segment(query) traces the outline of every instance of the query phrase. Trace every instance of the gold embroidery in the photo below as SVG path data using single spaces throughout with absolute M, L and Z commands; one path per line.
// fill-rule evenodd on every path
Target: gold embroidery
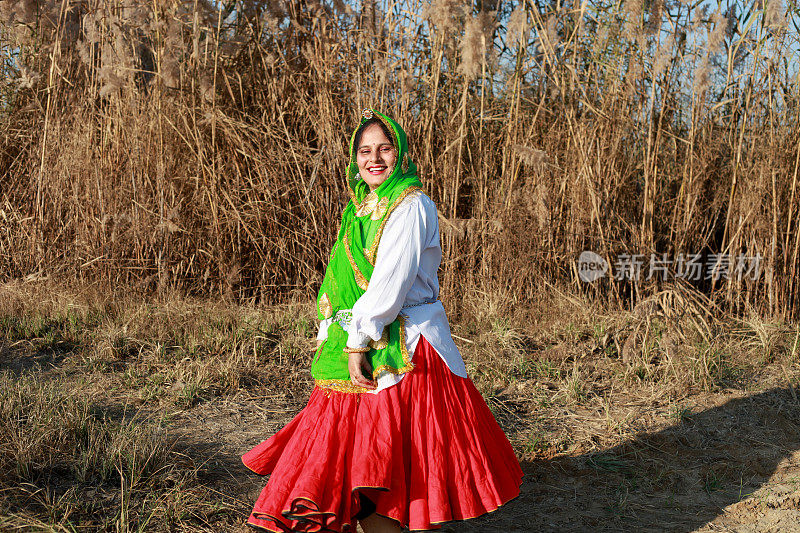
M 320 299 L 319 304 L 319 310 L 325 319 L 330 318 L 333 314 L 331 303 L 327 293 L 324 293 Z
M 365 257 L 374 267 L 379 242 L 386 223 L 393 210 L 397 208 L 404 199 L 413 193 L 421 193 L 421 188 L 416 186 L 411 186 L 404 190 L 387 210 L 386 216 L 383 219 L 376 233 L 369 249 L 365 251 Z
M 358 209 L 356 213 L 356 217 L 362 217 L 367 215 L 373 212 L 379 203 L 379 198 L 374 191 L 368 194 L 364 199 L 363 202 Z
M 359 269 L 356 263 L 352 254 L 350 242 L 349 235 L 347 231 L 345 231 L 343 239 L 343 243 L 349 261 L 353 269 L 356 282 L 359 288 L 366 291 L 368 286 L 368 282 L 363 275 Z
M 370 216 L 372 221 L 377 221 L 381 219 L 386 213 L 388 206 L 388 198 L 384 197 L 377 203 Z
M 389 338 L 389 328 L 388 326 L 383 329 L 381 338 L 377 341 L 370 339 L 368 343 L 369 347 L 370 347 L 376 350 L 383 349 L 388 346 Z
M 355 385 L 349 380 L 337 380 L 332 379 L 328 380 L 316 380 L 315 385 L 322 388 L 345 393 L 364 393 L 369 391 L 369 389 Z
M 356 211 L 356 217 L 362 217 L 370 215 L 371 220 L 376 221 L 380 220 L 386 212 L 388 207 L 388 197 L 379 198 L 374 192 L 370 192 L 365 198 L 363 202 Z

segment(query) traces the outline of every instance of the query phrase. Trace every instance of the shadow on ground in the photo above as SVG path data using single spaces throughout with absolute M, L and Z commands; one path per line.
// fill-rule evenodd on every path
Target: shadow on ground
M 747 499 L 772 478 L 778 493 L 781 479 L 792 480 L 790 489 L 795 487 L 800 471 L 800 404 L 792 390 L 773 389 L 744 398 L 733 399 L 720 406 L 687 415 L 676 425 L 662 431 L 643 434 L 616 447 L 595 453 L 524 464 L 525 476 L 520 497 L 492 514 L 477 520 L 448 526 L 447 530 L 461 532 L 484 531 L 568 531 L 693 532 L 730 513 L 736 529 L 720 526 L 721 531 L 790 531 L 800 531 L 796 491 L 788 490 L 785 498 L 775 498 L 760 510 L 758 505 L 741 505 L 726 514 L 725 508 Z M 764 526 L 764 515 L 770 512 L 774 514 Z
M 31 373 L 45 373 L 61 364 L 74 348 L 74 345 L 64 342 L 53 342 L 43 346 L 39 346 L 28 340 L 22 340 L 13 343 L 0 339 L 0 371 L 8 371 L 16 377 Z

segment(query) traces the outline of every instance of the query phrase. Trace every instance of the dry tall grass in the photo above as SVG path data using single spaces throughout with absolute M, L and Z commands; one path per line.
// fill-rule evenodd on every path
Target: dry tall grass
M 466 298 L 464 287 L 489 295 L 505 288 L 511 301 L 534 297 L 544 283 L 634 303 L 661 290 L 661 280 L 603 280 L 590 287 L 577 279 L 574 259 L 588 248 L 612 262 L 620 254 L 761 254 L 765 269 L 760 278 L 702 279 L 693 284 L 728 309 L 797 317 L 800 273 L 798 106 L 796 8 L 771 0 L 714 10 L 709 4 L 632 0 L 621 5 L 597 0 L 546 5 L 529 2 L 404 1 L 158 2 L 79 0 L 2 0 L 0 168 L 0 278 L 68 277 L 161 290 L 275 300 L 292 291 L 310 292 L 318 284 L 345 197 L 342 176 L 346 139 L 362 108 L 373 105 L 394 115 L 408 130 L 422 176 L 443 217 L 443 288 L 454 313 Z

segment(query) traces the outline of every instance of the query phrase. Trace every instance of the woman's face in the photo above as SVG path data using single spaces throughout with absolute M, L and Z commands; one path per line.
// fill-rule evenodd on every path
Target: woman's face
M 359 173 L 372 192 L 383 183 L 393 171 L 397 158 L 397 151 L 378 124 L 372 124 L 363 131 L 356 153 L 356 161 L 359 169 Z

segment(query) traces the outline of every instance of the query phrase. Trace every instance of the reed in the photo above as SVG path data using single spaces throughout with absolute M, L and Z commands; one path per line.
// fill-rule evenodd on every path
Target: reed
M 319 283 L 346 196 L 343 176 L 347 138 L 363 107 L 374 106 L 393 114 L 408 131 L 427 191 L 438 204 L 443 221 L 443 287 L 451 312 L 459 313 L 469 292 L 508 292 L 517 302 L 536 297 L 547 286 L 631 305 L 678 284 L 658 279 L 579 281 L 574 264 L 580 251 L 590 249 L 612 262 L 621 254 L 726 254 L 764 257 L 761 277 L 704 278 L 688 286 L 734 314 L 754 311 L 796 319 L 800 285 L 800 241 L 797 179 L 799 163 L 797 106 L 797 6 L 773 0 L 716 11 L 698 4 L 569 2 L 546 6 L 527 1 L 502 3 L 496 12 L 478 8 L 489 4 L 450 0 L 389 2 L 383 1 L 203 2 L 114 0 L 0 1 L 0 106 L 0 279 L 70 278 L 151 292 L 179 291 L 189 295 L 220 295 L 237 300 L 277 301 L 296 294 L 311 295 Z

